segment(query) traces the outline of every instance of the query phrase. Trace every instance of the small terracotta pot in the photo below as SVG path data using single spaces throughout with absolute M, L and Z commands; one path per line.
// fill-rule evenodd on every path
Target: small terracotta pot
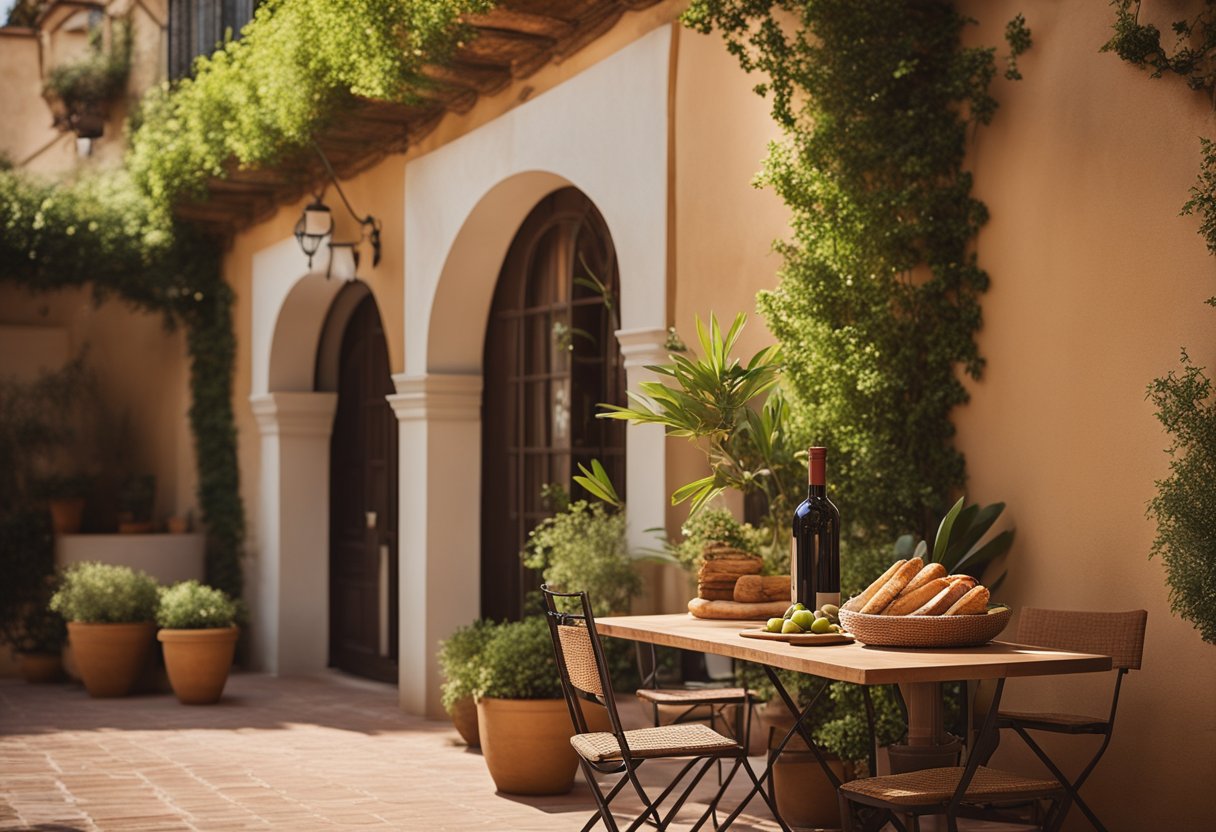
M 787 823 L 795 827 L 826 828 L 839 828 L 841 824 L 837 793 L 812 752 L 808 750 L 785 750 L 774 763 L 772 772 L 774 796 L 780 813 Z M 848 780 L 844 763 L 834 757 L 828 757 L 828 765 L 842 782 Z
M 171 534 L 184 534 L 188 532 L 189 528 L 189 521 L 187 517 L 173 516 L 167 519 L 166 524 L 167 532 Z
M 67 626 L 77 668 L 87 691 L 92 697 L 116 697 L 128 694 L 149 662 L 155 626 L 152 622 L 126 623 L 95 623 L 69 622 Z
M 467 745 L 471 748 L 480 748 L 480 742 L 478 726 L 477 708 L 473 697 L 469 696 L 457 701 L 452 707 L 450 716 L 454 726 Z
M 573 731 L 566 703 L 561 699 L 539 700 L 515 700 L 484 698 L 477 701 L 478 724 L 483 756 L 498 791 L 509 794 L 528 795 L 550 795 L 565 794 L 572 789 L 578 762 L 570 741 Z
M 22 653 L 18 654 L 19 671 L 27 683 L 36 684 L 42 684 L 60 681 L 63 677 L 63 667 L 60 653 Z
M 239 628 L 234 626 L 226 628 L 200 629 L 161 629 L 156 636 L 163 645 L 166 670 L 174 692 L 181 703 L 191 705 L 215 704 L 220 699 L 233 661 Z
M 74 534 L 80 531 L 86 501 L 82 498 L 64 498 L 49 500 L 49 509 L 53 531 L 57 534 Z

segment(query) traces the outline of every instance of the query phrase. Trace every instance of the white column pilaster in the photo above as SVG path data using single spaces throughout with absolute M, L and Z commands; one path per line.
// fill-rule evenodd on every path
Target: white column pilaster
M 662 426 L 650 424 L 639 425 L 629 424 L 626 430 L 626 499 L 628 506 L 628 538 L 631 546 L 638 549 L 653 547 L 656 541 L 644 530 L 665 527 L 669 496 L 667 492 L 665 434 Z M 624 364 L 628 390 L 640 393 L 640 382 L 657 380 L 658 376 L 645 367 L 669 363 L 669 352 L 666 346 L 668 331 L 659 327 L 616 331 Z
M 439 688 L 441 680 L 436 659 L 437 642 L 478 615 L 480 608 L 480 537 L 482 378 L 480 374 L 394 375 L 397 394 L 387 397 L 399 421 L 399 693 L 401 709 L 414 714 L 443 717 Z
M 273 392 L 249 397 L 261 434 L 261 482 L 259 503 L 254 655 L 258 668 L 280 675 L 322 671 L 327 666 L 329 637 L 329 478 L 330 440 L 337 401 L 336 393 L 310 392 Z

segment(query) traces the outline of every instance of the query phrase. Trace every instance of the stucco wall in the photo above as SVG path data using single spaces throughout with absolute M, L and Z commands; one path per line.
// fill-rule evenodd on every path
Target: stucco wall
M 95 371 L 106 404 L 115 416 L 129 416 L 131 432 L 132 473 L 155 473 L 157 480 L 155 519 L 192 510 L 197 518 L 196 481 L 192 436 L 187 419 L 189 404 L 189 366 L 183 332 L 166 332 L 161 316 L 137 312 L 115 300 L 95 307 L 90 293 L 84 289 L 33 295 L 10 285 L 0 285 L 0 324 L 59 328 L 67 334 L 68 354 L 74 356 L 87 346 L 88 364 Z M 29 341 L 36 349 L 37 340 Z
M 1144 668 L 1125 684 L 1116 736 L 1084 793 L 1112 829 L 1208 829 L 1211 798 L 1195 785 L 1216 780 L 1216 650 L 1170 613 L 1162 565 L 1147 556 L 1155 529 L 1144 508 L 1167 469 L 1166 438 L 1144 396 L 1148 381 L 1176 367 L 1182 344 L 1200 365 L 1213 365 L 1216 335 L 1205 299 L 1214 293 L 1216 266 L 1197 233 L 1199 219 L 1177 216 L 1199 167 L 1198 135 L 1214 135 L 1211 103 L 1176 80 L 1153 80 L 1098 49 L 1109 36 L 1111 10 L 1105 5 L 1043 2 L 962 3 L 963 10 L 982 21 L 966 35 L 973 44 L 1000 44 L 1003 26 L 1017 11 L 1025 14 L 1036 44 L 1021 62 L 1025 81 L 993 83 L 1001 108 L 993 125 L 980 131 L 968 154 L 977 192 L 993 213 L 978 242 L 980 262 L 992 275 L 979 342 L 988 364 L 983 380 L 970 385 L 972 402 L 955 413 L 959 446 L 968 458 L 970 500 L 1008 502 L 1007 517 L 1019 529 L 1001 596 L 1013 605 L 1104 610 L 1145 608 L 1150 611 Z M 675 126 L 676 324 L 688 336 L 693 312 L 754 310 L 754 292 L 773 285 L 780 258 L 767 253 L 769 241 L 783 233 L 784 213 L 770 192 L 759 196 L 745 187 L 773 130 L 766 108 L 715 38 L 680 33 Z M 1005 700 L 1010 707 L 1104 714 L 1113 678 L 1105 676 L 1010 683 Z M 1077 773 L 1097 742 L 1048 738 L 1044 746 Z M 700 474 L 700 456 L 673 444 L 668 465 L 672 485 Z M 1015 738 L 1005 742 L 994 763 L 1035 772 L 1037 763 Z M 765 338 L 756 316 L 742 353 L 746 354 Z M 1068 828 L 1085 828 L 1075 811 Z M 1167 32 L 1169 16 L 1156 21 Z
M 1085 790 L 1113 829 L 1210 829 L 1212 798 L 1198 784 L 1216 782 L 1216 649 L 1169 612 L 1162 564 L 1147 557 L 1155 528 L 1144 508 L 1167 469 L 1166 438 L 1144 393 L 1150 380 L 1177 367 L 1179 346 L 1185 345 L 1199 365 L 1213 366 L 1216 349 L 1213 311 L 1202 302 L 1216 290 L 1216 262 L 1205 250 L 1196 218 L 1177 216 L 1199 167 L 1198 136 L 1215 134 L 1211 102 L 1176 80 L 1155 80 L 1097 49 L 1109 36 L 1110 9 L 1105 5 L 1020 2 L 966 3 L 983 24 L 973 38 L 995 44 L 1005 20 L 1023 11 L 1036 41 L 1021 63 L 1025 80 L 994 86 L 1002 109 L 971 151 L 977 193 L 993 214 L 979 238 L 980 262 L 992 275 L 979 344 L 989 363 L 982 382 L 971 385 L 973 401 L 957 413 L 958 445 L 967 454 L 971 499 L 1005 501 L 1018 530 L 1003 594 L 1013 605 L 1115 610 L 1143 608 L 1149 611 L 1144 668 L 1125 684 L 1115 740 Z M 1103 713 L 1107 679 L 1066 679 L 1049 685 L 1022 683 L 1007 688 L 1010 706 Z M 1078 771 L 1086 742 L 1050 742 Z M 1008 742 L 996 762 L 1029 761 L 1016 742 Z

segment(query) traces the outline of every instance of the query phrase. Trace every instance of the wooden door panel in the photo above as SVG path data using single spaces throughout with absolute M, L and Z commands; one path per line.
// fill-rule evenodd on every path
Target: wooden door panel
M 396 681 L 397 608 L 396 577 L 397 422 L 385 396 L 393 392 L 388 362 L 387 345 L 374 300 L 369 295 L 354 309 L 342 339 L 338 384 L 338 401 L 331 444 L 331 508 L 330 579 L 331 589 L 330 664 L 346 671 L 386 681 Z M 383 586 L 382 548 L 388 552 L 387 587 Z

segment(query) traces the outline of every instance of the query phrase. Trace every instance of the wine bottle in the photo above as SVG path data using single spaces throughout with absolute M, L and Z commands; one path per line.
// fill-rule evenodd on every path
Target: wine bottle
M 836 506 L 826 497 L 826 447 L 813 447 L 809 449 L 808 470 L 808 496 L 796 509 L 793 522 L 792 558 L 791 569 L 793 602 L 802 602 L 817 609 L 826 604 L 840 605 L 840 576 L 839 553 L 840 515 Z

